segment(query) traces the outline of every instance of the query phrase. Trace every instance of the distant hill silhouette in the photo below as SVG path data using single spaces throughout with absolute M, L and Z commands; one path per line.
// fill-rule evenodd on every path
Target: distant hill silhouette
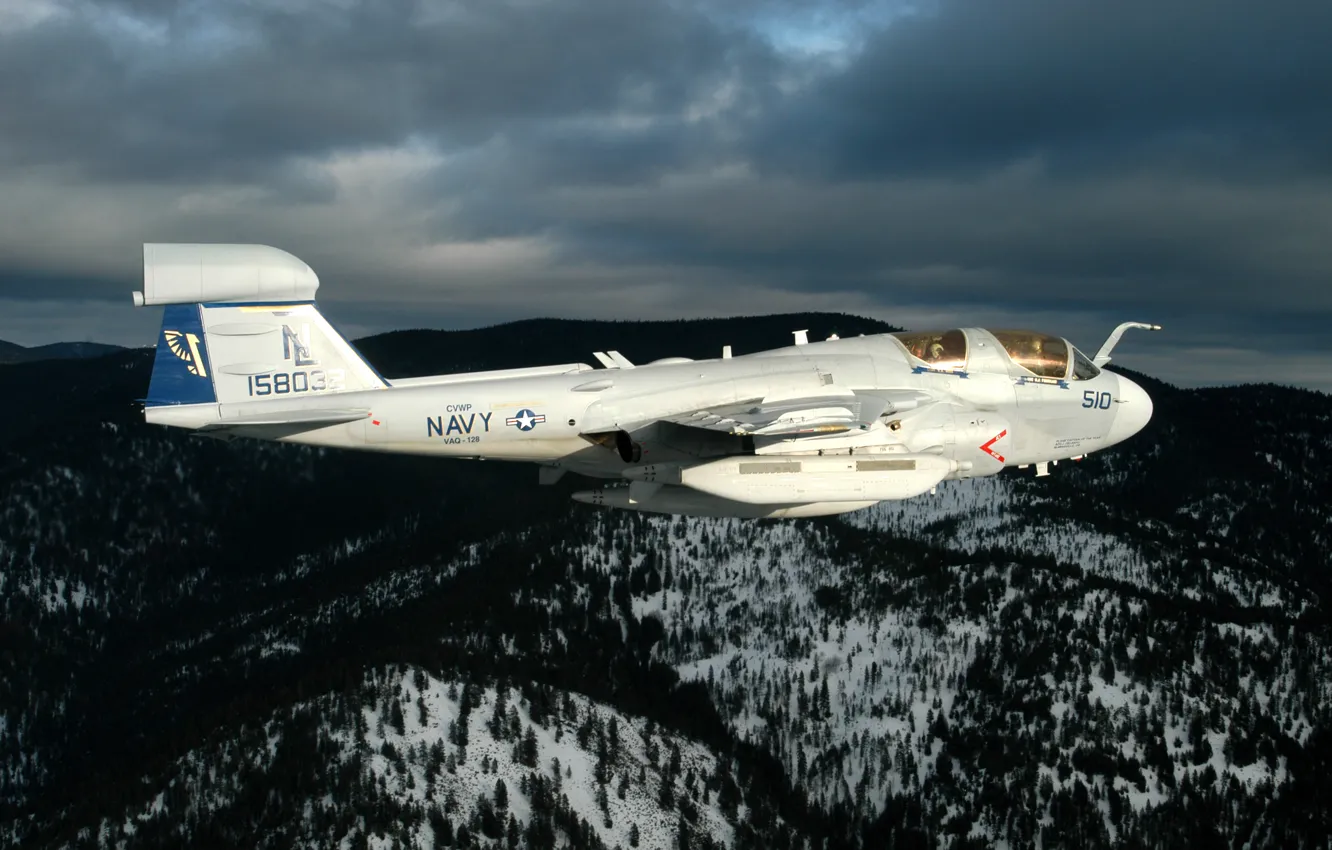
M 11 362 L 11 358 L 18 358 L 21 354 L 27 350 L 22 346 L 2 340 L 0 340 L 0 362 Z
M 0 364 L 6 364 L 53 360 L 90 359 L 125 350 L 121 346 L 91 342 L 61 342 L 32 347 L 27 347 L 6 341 L 0 340 Z
M 820 340 L 833 333 L 843 336 L 889 332 L 898 329 L 876 320 L 846 314 L 800 313 L 768 316 L 650 322 L 534 319 L 469 330 L 405 330 L 388 332 L 360 339 L 354 343 L 378 369 L 387 358 L 397 367 L 386 370 L 394 376 L 452 373 L 487 368 L 505 368 L 576 361 L 597 365 L 591 348 L 578 340 L 595 339 L 597 350 L 620 350 L 631 360 L 640 364 L 665 356 L 685 356 L 697 359 L 720 357 L 722 344 L 731 344 L 736 355 L 790 345 L 793 331 L 807 329 L 811 340 Z M 0 339 L 0 364 L 95 358 L 126 350 L 123 346 L 91 342 L 60 342 L 30 348 Z
M 834 333 L 844 337 L 891 332 L 899 329 L 878 320 L 846 314 L 824 313 L 797 313 L 764 316 L 670 321 L 610 321 L 543 319 L 524 320 L 480 329 L 453 331 L 427 330 L 394 331 L 356 340 L 353 345 L 377 368 L 390 378 L 575 362 L 597 365 L 592 351 L 618 350 L 637 365 L 673 355 L 701 359 L 721 357 L 723 345 L 731 345 L 735 356 L 791 345 L 795 330 L 808 330 L 810 341 L 821 340 Z

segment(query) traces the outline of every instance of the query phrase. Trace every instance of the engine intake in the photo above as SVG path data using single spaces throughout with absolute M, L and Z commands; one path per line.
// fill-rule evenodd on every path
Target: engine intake
M 632 440 L 631 436 L 625 430 L 620 430 L 615 433 L 615 447 L 621 459 L 626 463 L 640 463 L 642 458 L 642 445 Z

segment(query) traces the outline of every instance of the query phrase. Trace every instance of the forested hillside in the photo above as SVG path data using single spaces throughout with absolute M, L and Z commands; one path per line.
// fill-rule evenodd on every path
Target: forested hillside
M 1332 839 L 1331 473 L 1320 460 L 1332 446 L 1332 398 L 1269 386 L 1182 391 L 1136 375 L 1157 402 L 1154 422 L 1129 443 L 1037 479 L 1014 472 L 838 518 L 794 521 L 697 520 L 607 512 L 568 501 L 577 480 L 538 488 L 534 468 L 369 455 L 242 441 L 222 444 L 144 425 L 132 402 L 147 388 L 148 353 L 129 350 L 98 359 L 0 365 L 5 398 L 42 398 L 0 418 L 0 845 L 30 847 L 864 847 L 1327 846 Z M 802 327 L 816 337 L 883 330 L 863 318 L 811 315 L 678 323 L 532 322 L 466 333 L 401 332 L 357 343 L 390 376 L 590 359 L 590 351 L 618 348 L 635 361 L 777 347 Z

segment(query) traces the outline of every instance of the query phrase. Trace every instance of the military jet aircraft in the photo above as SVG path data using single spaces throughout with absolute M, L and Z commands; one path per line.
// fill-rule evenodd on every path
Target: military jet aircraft
M 942 481 L 987 476 L 1016 465 L 1047 475 L 1050 464 L 1117 444 L 1141 430 L 1152 416 L 1152 400 L 1138 384 L 1102 369 L 1125 329 L 1160 327 L 1132 321 L 1119 326 L 1091 359 L 1060 337 L 1031 331 L 970 328 L 813 340 L 796 330 L 792 346 L 734 357 L 727 346 L 716 359 L 669 358 L 639 365 L 615 351 L 593 353 L 601 369 L 583 363 L 386 380 L 324 319 L 314 304 L 319 279 L 305 263 L 285 251 L 262 245 L 144 244 L 144 290 L 134 293 L 135 305 L 166 305 L 145 407 L 145 420 L 225 439 L 247 437 L 352 449 L 540 464 L 539 482 L 551 484 L 568 471 L 618 484 L 574 493 L 579 502 L 642 511 L 706 516 L 801 517 L 842 513 L 931 491 Z

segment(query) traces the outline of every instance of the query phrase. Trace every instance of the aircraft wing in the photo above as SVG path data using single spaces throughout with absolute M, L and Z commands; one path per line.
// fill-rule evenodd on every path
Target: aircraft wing
M 724 405 L 664 416 L 660 420 L 682 425 L 733 434 L 764 436 L 797 436 L 826 434 L 870 427 L 884 415 L 911 409 L 933 400 L 928 394 L 912 390 L 893 391 L 889 390 L 872 393 L 837 391 L 787 398 L 766 398 L 753 402 Z
M 628 396 L 607 395 L 589 407 L 584 417 L 585 436 L 615 432 L 631 432 L 661 422 L 735 435 L 792 436 L 827 434 L 870 427 L 884 415 L 909 410 L 934 400 L 934 396 L 915 388 L 881 388 L 859 391 L 831 383 L 828 375 L 801 367 L 783 371 L 674 384 Z M 573 390 L 601 393 L 615 385 L 608 377 Z

